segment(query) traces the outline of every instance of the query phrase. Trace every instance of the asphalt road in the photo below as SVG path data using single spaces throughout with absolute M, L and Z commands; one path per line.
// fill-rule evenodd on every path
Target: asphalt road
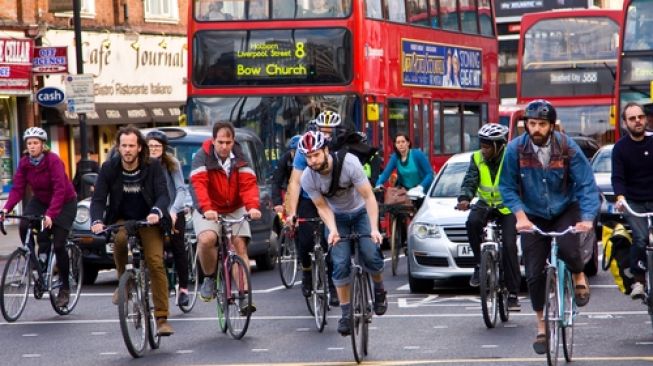
M 29 299 L 26 310 L 17 323 L 0 322 L 0 365 L 122 365 L 126 364 L 151 365 L 241 365 L 245 364 L 286 365 L 341 365 L 354 364 L 350 338 L 341 337 L 335 329 L 341 310 L 335 309 L 329 313 L 329 322 L 323 333 L 318 333 L 304 303 L 298 284 L 291 290 L 283 289 L 276 271 L 254 272 L 255 302 L 258 307 L 246 336 L 238 342 L 219 332 L 215 318 L 215 303 L 198 303 L 191 314 L 183 314 L 175 307 L 171 307 L 171 323 L 177 332 L 171 338 L 163 339 L 160 350 L 148 350 L 142 359 L 133 360 L 123 344 L 115 308 L 109 300 L 116 285 L 115 272 L 102 272 L 96 285 L 84 287 L 83 296 L 74 312 L 67 316 L 56 316 L 47 300 Z M 477 292 L 466 286 L 466 281 L 440 284 L 430 294 L 409 294 L 403 259 L 399 275 L 393 278 L 387 269 L 386 287 L 389 291 L 390 308 L 385 316 L 374 318 L 370 330 L 370 354 L 365 364 L 385 365 L 546 365 L 546 358 L 533 353 L 531 346 L 535 333 L 535 322 L 526 293 L 522 294 L 522 312 L 511 314 L 510 320 L 494 329 L 487 329 L 482 320 Z M 574 343 L 574 365 L 651 365 L 653 361 L 653 329 L 650 318 L 642 304 L 618 293 L 608 273 L 602 272 L 592 280 L 592 300 L 577 319 Z

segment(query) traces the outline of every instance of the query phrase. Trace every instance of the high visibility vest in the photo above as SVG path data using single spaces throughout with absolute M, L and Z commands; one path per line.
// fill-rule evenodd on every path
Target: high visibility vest
M 503 201 L 499 189 L 499 179 L 503 163 L 503 155 L 502 155 L 500 164 L 494 181 L 492 181 L 490 170 L 483 158 L 480 150 L 473 154 L 474 163 L 475 163 L 479 171 L 479 183 L 477 191 L 478 197 L 492 207 L 497 207 L 502 205 Z M 498 208 L 500 213 L 506 215 L 511 213 L 510 209 L 504 206 Z

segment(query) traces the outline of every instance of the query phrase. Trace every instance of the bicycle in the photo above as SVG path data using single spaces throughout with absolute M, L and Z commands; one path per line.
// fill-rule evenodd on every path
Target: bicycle
M 483 231 L 483 240 L 480 246 L 481 252 L 481 257 L 479 269 L 480 294 L 482 314 L 484 322 L 487 328 L 495 328 L 498 315 L 503 322 L 509 321 L 508 297 L 509 293 L 504 279 L 503 258 L 503 246 L 501 229 L 496 220 L 497 210 L 492 208 L 474 205 L 478 209 L 485 209 L 490 211 L 486 225 Z
M 285 226 L 282 230 L 279 236 L 279 252 L 277 258 L 277 262 L 282 283 L 286 289 L 291 289 L 294 285 L 298 270 L 298 263 L 296 243 L 297 229 L 289 226 Z
M 369 325 L 372 320 L 373 295 L 372 291 L 370 275 L 361 263 L 359 248 L 360 238 L 368 238 L 372 236 L 353 233 L 349 235 L 342 236 L 338 242 L 351 241 L 354 250 L 354 254 L 351 259 L 352 275 L 352 281 L 350 287 L 351 311 L 351 338 L 354 357 L 357 363 L 361 363 L 368 353 L 369 335 Z
M 649 243 L 646 248 L 646 261 L 647 265 L 645 287 L 643 303 L 647 306 L 648 313 L 653 323 L 653 293 L 652 289 L 653 279 L 653 271 L 650 269 L 653 268 L 653 212 L 635 212 L 628 204 L 626 200 L 620 202 L 622 202 L 625 212 L 637 217 L 647 218 L 648 223 Z
M 139 358 L 143 356 L 147 343 L 154 349 L 159 349 L 161 337 L 157 334 L 157 327 L 150 287 L 150 279 L 141 240 L 138 232 L 140 228 L 151 226 L 147 221 L 130 220 L 106 226 L 101 233 L 114 234 L 120 229 L 124 227 L 127 233 L 128 260 L 124 272 L 119 279 L 118 296 L 118 313 L 121 331 L 125 345 L 132 357 Z
M 241 223 L 246 220 L 250 220 L 250 216 L 246 214 L 238 219 L 229 219 L 221 215 L 218 218 L 217 222 L 221 224 L 221 233 L 218 243 L 218 262 L 216 274 L 217 312 L 219 327 L 223 333 L 229 332 L 233 339 L 241 339 L 247 332 L 253 310 L 250 272 L 244 260 L 236 254 L 232 239 L 232 226 Z
M 392 275 L 396 277 L 400 253 L 402 249 L 406 250 L 406 239 L 405 234 L 410 221 L 415 214 L 415 210 L 413 206 L 401 205 L 384 205 L 384 212 L 389 213 L 391 218 L 390 225 L 390 243 Z
M 564 357 L 567 362 L 571 362 L 573 353 L 573 341 L 574 321 L 579 313 L 575 300 L 575 292 L 571 273 L 562 259 L 558 258 L 558 250 L 557 237 L 578 232 L 571 226 L 560 232 L 551 231 L 546 233 L 534 225 L 531 232 L 552 238 L 549 262 L 546 271 L 546 282 L 544 314 L 546 338 L 547 342 L 547 361 L 549 366 L 557 365 L 560 339 L 561 334 Z
M 10 256 L 3 271 L 0 288 L 0 307 L 3 316 L 7 322 L 14 322 L 20 317 L 26 306 L 30 284 L 33 283 L 33 292 L 36 299 L 43 298 L 44 293 L 48 292 L 52 308 L 60 315 L 66 315 L 73 311 L 79 300 L 83 278 L 82 252 L 74 240 L 69 239 L 66 245 L 69 258 L 68 264 L 69 270 L 70 299 L 67 306 L 63 307 L 56 306 L 56 299 L 62 288 L 62 283 L 58 273 L 56 256 L 52 247 L 49 251 L 47 258 L 43 263 L 38 259 L 35 251 L 37 234 L 44 230 L 43 223 L 44 215 L 12 215 L 6 214 L 3 218 L 11 218 L 28 221 L 28 229 L 25 235 L 24 244 L 16 249 Z M 0 230 L 3 234 L 7 235 L 4 225 L 4 221 L 0 221 Z
M 168 256 L 168 252 L 166 251 L 165 261 L 169 289 L 169 295 L 175 297 L 175 302 L 182 312 L 189 313 L 194 307 L 196 303 L 198 295 L 199 279 L 199 273 L 196 249 L 197 245 L 197 239 L 193 230 L 187 230 L 184 234 L 185 251 L 188 263 L 188 294 L 189 300 L 187 305 L 180 304 L 178 300 L 179 291 L 178 280 L 178 273 L 174 264 L 174 261 Z
M 327 322 L 326 314 L 329 309 L 329 295 L 328 280 L 326 258 L 326 254 L 322 245 L 323 235 L 324 231 L 320 230 L 323 226 L 321 218 L 296 218 L 296 223 L 312 223 L 314 227 L 313 232 L 313 239 L 314 245 L 313 250 L 310 254 L 311 260 L 311 273 L 312 285 L 311 296 L 306 299 L 307 304 L 309 311 L 314 317 L 318 331 L 322 332 Z

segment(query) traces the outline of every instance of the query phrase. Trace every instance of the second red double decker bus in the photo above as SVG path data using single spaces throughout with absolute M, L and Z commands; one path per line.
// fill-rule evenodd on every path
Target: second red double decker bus
M 232 0 L 214 1 L 196 0 L 190 3 L 189 22 L 189 66 L 187 111 L 189 124 L 211 124 L 218 120 L 232 121 L 235 125 L 254 129 L 264 141 L 267 157 L 273 163 L 282 152 L 288 139 L 297 133 L 303 132 L 307 123 L 321 111 L 331 110 L 339 113 L 358 130 L 366 132 L 371 144 L 381 147 L 385 157 L 392 153 L 392 138 L 399 132 L 409 133 L 414 146 L 421 149 L 429 156 L 433 166 L 438 169 L 451 154 L 478 148 L 476 134 L 483 122 L 498 121 L 497 41 L 490 0 L 399 0 Z

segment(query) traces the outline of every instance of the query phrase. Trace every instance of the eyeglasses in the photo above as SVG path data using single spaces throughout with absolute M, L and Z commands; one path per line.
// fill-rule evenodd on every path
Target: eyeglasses
M 148 144 L 149 149 L 162 149 L 163 145 Z
M 639 115 L 627 117 L 627 119 L 628 121 L 633 122 L 639 119 L 640 120 L 645 119 L 646 117 L 646 116 L 642 114 L 643 115 Z

